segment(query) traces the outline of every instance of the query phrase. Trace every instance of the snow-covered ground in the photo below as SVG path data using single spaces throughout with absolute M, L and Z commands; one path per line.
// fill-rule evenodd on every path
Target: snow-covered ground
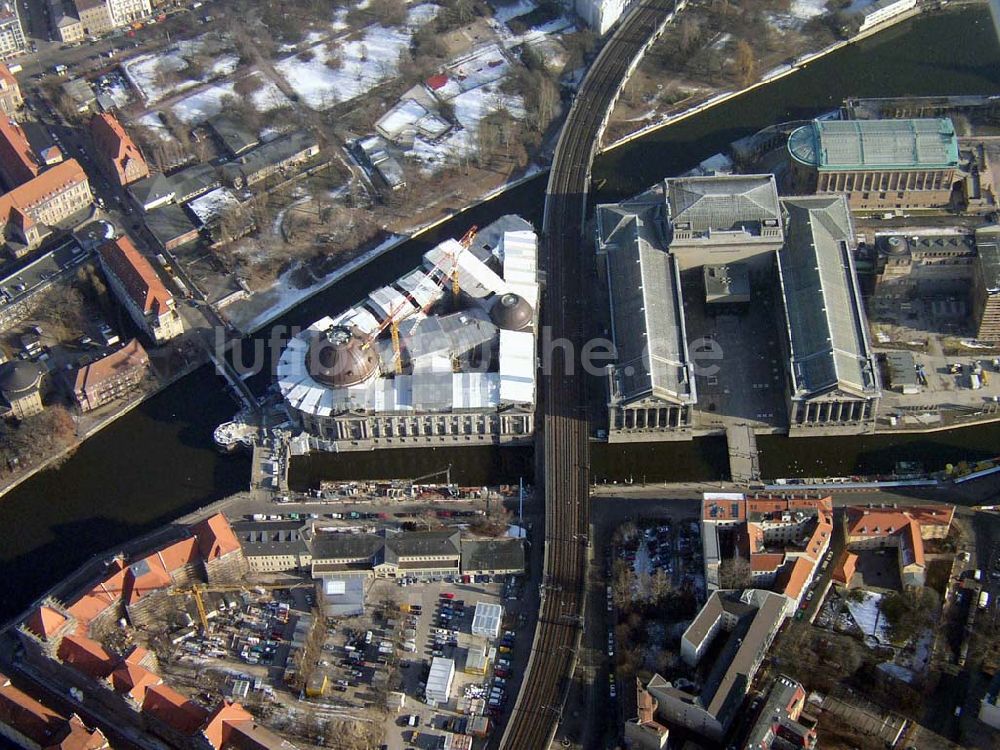
M 863 633 L 867 636 L 873 636 L 882 643 L 889 643 L 888 623 L 881 615 L 879 607 L 882 598 L 880 594 L 865 591 L 864 600 L 859 602 L 847 597 L 846 602 L 852 618 Z
M 826 0 L 793 0 L 790 7 L 791 14 L 797 18 L 807 20 L 822 15 L 826 9 Z
M 221 112 L 223 98 L 227 96 L 235 96 L 234 82 L 227 82 L 205 88 L 178 101 L 171 108 L 175 115 L 183 122 L 189 124 L 197 124 Z M 262 86 L 251 95 L 251 100 L 256 110 L 263 112 L 290 105 L 289 101 L 275 84 L 256 71 L 252 76 L 263 80 Z
M 149 112 L 136 120 L 136 123 L 150 130 L 161 140 L 165 142 L 170 142 L 176 140 L 170 132 L 164 125 L 157 112 Z
M 277 62 L 275 67 L 304 102 L 313 109 L 322 110 L 341 102 L 350 100 L 362 95 L 381 83 L 397 75 L 400 55 L 409 46 L 413 31 L 433 18 L 438 6 L 423 4 L 410 8 L 406 28 L 386 28 L 376 25 L 366 29 L 361 39 L 346 41 L 332 40 L 310 48 L 312 59 L 305 61 L 296 55 Z M 327 61 L 340 58 L 340 67 L 330 68 Z
M 293 266 L 283 273 L 268 289 L 255 293 L 250 299 L 234 302 L 226 308 L 225 314 L 229 321 L 239 330 L 244 333 L 249 333 L 261 327 L 310 296 L 318 292 L 406 240 L 403 236 L 391 235 L 374 247 L 324 277 L 305 287 L 296 287 L 292 280 L 299 267 Z
M 231 74 L 238 67 L 239 59 L 237 55 L 227 52 L 219 54 L 206 47 L 210 43 L 203 36 L 179 42 L 162 52 L 140 55 L 124 62 L 121 66 L 126 76 L 147 104 L 154 104 L 166 97 L 183 91 L 196 85 L 200 82 Z M 163 80 L 161 73 L 182 74 L 189 67 L 188 58 L 201 53 L 212 55 L 213 62 L 202 74 L 200 79 L 188 77 L 176 82 Z
M 531 0 L 516 0 L 508 4 L 494 4 L 494 19 L 501 23 L 505 24 L 515 18 L 533 11 L 537 7 L 536 3 Z
M 210 223 L 228 208 L 239 205 L 238 199 L 228 188 L 220 187 L 201 196 L 188 203 L 188 207 L 198 218 L 201 225 L 206 225 Z
M 222 112 L 222 99 L 227 96 L 235 96 L 234 86 L 232 82 L 207 87 L 176 102 L 171 109 L 178 119 L 187 124 L 196 124 Z

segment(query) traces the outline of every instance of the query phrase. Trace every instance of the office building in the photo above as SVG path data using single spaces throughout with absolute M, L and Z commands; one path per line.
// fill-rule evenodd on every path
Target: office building
M 832 535 L 832 497 L 815 498 L 800 496 L 782 497 L 763 495 L 748 496 L 738 493 L 705 493 L 702 505 L 702 541 L 706 586 L 710 591 L 722 588 L 769 588 L 788 597 L 788 615 L 799 605 L 828 550 Z M 742 581 L 727 580 L 723 566 L 727 549 L 733 550 L 733 556 L 748 563 L 749 579 Z
M 949 205 L 959 163 L 958 141 L 950 118 L 933 119 L 865 120 L 817 120 L 792 132 L 788 142 L 793 192 L 801 194 L 845 193 L 852 210 L 888 211 L 943 207 Z
M 947 505 L 898 507 L 894 506 L 851 506 L 847 513 L 847 548 L 854 553 L 874 549 L 896 549 L 901 582 L 905 586 L 924 586 L 926 579 L 926 561 L 924 541 L 932 539 L 944 539 L 948 534 L 954 514 L 954 506 Z M 849 563 L 852 572 L 855 564 Z
M 87 412 L 128 395 L 145 379 L 149 371 L 149 359 L 147 353 L 137 339 L 132 339 L 124 347 L 78 369 L 73 379 L 72 386 L 73 397 L 81 412 Z
M 976 230 L 975 239 L 977 257 L 974 264 L 974 277 L 972 289 L 972 312 L 976 338 L 983 341 L 1000 342 L 1000 226 L 994 225 Z
M 88 207 L 93 200 L 86 174 L 75 159 L 70 159 L 42 172 L 37 176 L 0 196 L 0 233 L 6 241 L 6 247 L 15 258 L 19 258 L 36 248 L 51 231 L 51 227 Z
M 6 59 L 24 52 L 26 45 L 26 40 L 20 20 L 16 0 L 5 0 L 0 3 L 0 59 Z
M 7 65 L 0 63 L 0 116 L 12 117 L 23 106 L 23 99 L 18 82 Z
M 790 748 L 801 748 L 811 750 L 817 746 L 816 721 L 803 714 L 806 700 L 806 691 L 800 683 L 784 675 L 779 675 L 770 689 L 766 700 L 743 745 L 743 750 L 786 750 Z
M 630 4 L 631 0 L 576 0 L 574 7 L 577 14 L 598 36 L 603 36 L 614 26 Z
M 90 124 L 91 136 L 98 154 L 98 162 L 104 171 L 119 185 L 124 186 L 149 176 L 149 169 L 140 151 L 117 119 L 109 113 L 102 113 L 93 117 Z
M 123 236 L 102 246 L 98 251 L 102 267 L 115 294 L 138 326 L 146 331 L 155 346 L 183 334 L 183 322 L 172 295 L 167 289 L 148 260 L 138 251 L 128 237 Z
M 0 114 L 0 175 L 6 188 L 10 190 L 31 180 L 38 176 L 41 168 L 25 133 L 21 127 L 11 118 Z
M 786 597 L 767 591 L 748 589 L 744 591 L 715 591 L 682 635 L 681 656 L 690 667 L 698 667 L 703 673 L 697 692 L 678 687 L 657 674 L 646 684 L 646 689 L 657 702 L 657 720 L 662 723 L 681 726 L 713 742 L 721 742 L 739 713 L 742 703 L 767 652 L 785 617 Z M 713 664 L 700 664 L 702 657 L 721 638 Z

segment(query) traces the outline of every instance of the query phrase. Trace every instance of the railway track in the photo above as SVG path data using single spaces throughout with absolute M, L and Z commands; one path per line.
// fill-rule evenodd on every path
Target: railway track
M 579 357 L 585 337 L 588 304 L 583 283 L 587 262 L 583 232 L 592 161 L 619 92 L 644 52 L 681 5 L 673 0 L 641 0 L 625 17 L 592 66 L 577 95 L 559 139 L 547 187 L 542 251 L 547 277 L 541 324 L 549 328 L 552 342 L 563 337 L 572 342 L 574 354 L 567 358 L 557 351 L 541 377 L 542 430 L 539 436 L 543 459 L 545 509 L 542 595 L 532 650 L 517 700 L 499 745 L 502 750 L 542 750 L 550 745 L 561 717 L 582 636 L 589 527 L 589 429 L 586 411 L 586 375 L 581 371 Z

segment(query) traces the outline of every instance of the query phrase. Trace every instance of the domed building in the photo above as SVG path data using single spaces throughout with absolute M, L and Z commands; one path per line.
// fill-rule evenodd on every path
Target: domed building
M 490 318 L 497 327 L 506 330 L 521 331 L 531 327 L 534 317 L 534 312 L 530 304 L 521 296 L 512 292 L 496 296 L 490 311 Z
M 39 364 L 19 360 L 0 364 L 0 412 L 0 416 L 22 419 L 38 414 L 43 410 L 41 395 L 41 381 L 45 371 Z
M 537 239 L 529 222 L 507 215 L 480 231 L 473 242 L 446 240 L 424 254 L 422 264 L 339 314 L 321 319 L 290 341 L 277 364 L 278 385 L 290 417 L 302 430 L 310 449 L 335 451 L 432 445 L 512 444 L 533 439 L 536 377 Z M 459 294 L 452 293 L 457 280 Z

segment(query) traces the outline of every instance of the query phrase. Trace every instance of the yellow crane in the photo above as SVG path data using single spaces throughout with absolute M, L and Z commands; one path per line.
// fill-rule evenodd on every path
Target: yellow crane
M 294 584 L 282 583 L 268 583 L 236 585 L 230 584 L 207 585 L 198 583 L 190 586 L 173 588 L 168 591 L 170 596 L 193 595 L 203 633 L 208 633 L 208 625 L 207 614 L 202 595 L 204 593 L 243 592 L 253 588 L 276 589 L 291 588 Z

